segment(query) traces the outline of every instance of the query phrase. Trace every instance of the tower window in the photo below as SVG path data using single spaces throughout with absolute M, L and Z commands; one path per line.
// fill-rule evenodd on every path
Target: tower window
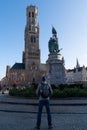
M 31 12 L 29 12 L 29 17 L 31 17 Z
M 31 43 L 33 43 L 33 36 L 31 36 Z
M 35 36 L 31 36 L 31 43 L 36 43 L 36 39 Z
M 29 24 L 29 31 L 31 31 L 31 26 Z
M 34 12 L 32 12 L 32 17 L 34 17 Z
M 34 36 L 34 44 L 36 42 L 36 38 Z

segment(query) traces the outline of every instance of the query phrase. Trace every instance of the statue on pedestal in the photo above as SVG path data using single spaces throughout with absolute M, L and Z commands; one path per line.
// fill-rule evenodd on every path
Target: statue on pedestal
M 47 64 L 48 62 L 48 75 L 50 84 L 52 84 L 58 86 L 61 84 L 65 84 L 65 70 L 64 63 L 64 59 L 60 53 L 61 48 L 60 50 L 59 47 L 58 42 L 57 33 L 54 27 L 52 27 L 52 36 L 49 41 L 48 44 L 49 53 L 48 57 L 49 55 L 48 59 Z
M 54 27 L 52 27 L 52 36 L 49 41 L 48 44 L 49 52 L 52 53 L 59 53 L 61 49 L 59 50 L 58 40 L 57 35 L 57 33 Z

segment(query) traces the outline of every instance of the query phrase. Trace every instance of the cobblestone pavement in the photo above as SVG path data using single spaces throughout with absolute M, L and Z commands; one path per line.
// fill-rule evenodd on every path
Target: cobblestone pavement
M 11 112 L 5 111 L 6 112 L 1 111 L 3 112 L 0 112 L 0 130 L 35 130 L 34 125 L 35 127 L 36 119 L 37 114 L 35 113 L 25 113 L 15 112 Z M 57 130 L 87 130 L 87 113 L 69 113 L 65 111 L 65 113 L 58 113 L 52 114 L 53 126 L 54 128 L 52 129 Z M 47 126 L 46 113 L 43 113 L 42 115 L 41 130 L 47 130 Z M 61 110 L 62 112 L 62 107 Z M 84 111 L 84 108 L 83 109 Z
M 9 97 L 7 93 L 3 95 L 1 93 L 0 96 L 0 130 L 35 130 L 34 126 L 35 126 L 37 115 L 37 111 L 38 107 L 37 104 L 38 100 L 26 99 L 20 98 L 22 99 L 17 98 Z M 51 103 L 52 121 L 53 123 L 53 130 L 87 130 L 87 101 L 86 97 L 85 99 L 80 98 L 82 99 L 68 99 L 52 100 Z M 43 110 L 41 126 L 41 130 L 47 130 L 47 120 L 45 108 Z

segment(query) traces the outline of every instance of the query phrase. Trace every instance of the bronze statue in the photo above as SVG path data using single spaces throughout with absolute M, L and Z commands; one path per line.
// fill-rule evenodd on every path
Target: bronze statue
M 59 50 L 58 40 L 57 35 L 57 33 L 54 27 L 52 27 L 52 36 L 49 41 L 48 44 L 49 52 L 52 53 L 59 53 L 61 49 Z

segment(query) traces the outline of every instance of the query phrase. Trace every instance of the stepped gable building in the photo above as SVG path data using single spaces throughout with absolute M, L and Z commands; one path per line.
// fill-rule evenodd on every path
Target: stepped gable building
M 66 83 L 69 84 L 82 84 L 86 85 L 87 83 L 87 67 L 84 66 L 84 64 L 81 68 L 79 63 L 77 58 L 76 63 L 76 67 L 75 67 L 72 69 L 67 69 L 66 72 L 66 80 L 67 78 Z
M 25 46 L 23 53 L 22 59 L 22 63 L 15 63 L 10 69 L 10 66 L 7 66 L 6 73 L 6 83 L 8 86 L 12 86 L 13 84 L 22 85 L 28 85 L 28 84 L 33 82 L 37 83 L 40 82 L 41 78 L 41 77 L 44 73 L 46 75 L 47 70 L 47 66 L 46 64 L 42 64 L 40 59 L 40 55 L 39 40 L 39 31 L 40 27 L 39 26 L 37 16 L 38 18 L 38 8 L 35 6 L 30 5 L 30 6 L 27 7 L 26 12 L 26 23 L 24 36 Z

